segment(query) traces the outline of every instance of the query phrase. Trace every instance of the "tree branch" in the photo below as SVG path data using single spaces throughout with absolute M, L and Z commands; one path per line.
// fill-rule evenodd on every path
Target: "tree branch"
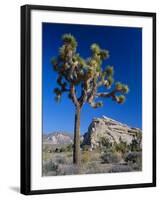
M 90 104 L 93 100 L 95 96 L 97 91 L 97 87 L 98 87 L 96 82 L 95 81 L 94 79 L 92 89 L 89 95 L 88 96 L 88 101 Z
M 70 92 L 72 100 L 75 105 L 75 106 L 79 107 L 80 105 L 77 99 L 75 91 L 75 87 L 72 83 L 70 86 Z
M 57 79 L 57 82 L 61 88 L 61 92 L 66 92 L 70 91 L 67 87 L 67 82 L 61 80 L 64 78 L 60 75 L 59 76 Z
M 116 95 L 114 94 L 118 91 L 114 90 L 110 92 L 109 92 L 96 93 L 96 95 L 94 96 L 99 97 L 110 97 L 114 95 Z
M 117 96 L 115 95 L 117 91 L 118 90 L 112 90 L 114 91 L 107 93 L 108 92 L 98 93 L 94 96 L 99 97 L 103 97 L 107 98 L 111 97 L 114 101 L 119 102 L 119 100 Z
M 91 86 L 90 85 L 91 78 L 89 78 L 84 84 L 84 86 L 82 90 L 82 93 L 79 99 L 80 105 L 81 107 L 84 103 L 85 101 L 86 103 L 88 96 L 88 90 L 89 90 Z
M 89 102 L 90 106 L 94 108 L 102 107 L 103 105 L 104 104 L 100 101 L 101 102 L 96 102 L 93 100 Z

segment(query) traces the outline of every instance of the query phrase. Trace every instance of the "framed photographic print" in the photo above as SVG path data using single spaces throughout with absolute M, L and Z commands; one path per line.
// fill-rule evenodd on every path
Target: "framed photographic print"
M 146 187 L 156 186 L 156 13 L 125 11 L 103 10 L 97 9 L 25 5 L 21 7 L 21 194 L 36 194 L 116 189 Z

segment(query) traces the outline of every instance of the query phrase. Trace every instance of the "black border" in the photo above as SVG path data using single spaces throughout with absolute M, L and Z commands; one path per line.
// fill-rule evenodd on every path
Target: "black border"
M 28 195 L 39 194 L 61 193 L 72 192 L 77 192 L 88 191 L 120 189 L 137 188 L 152 187 L 156 187 L 156 13 L 144 12 L 131 11 L 109 10 L 99 9 L 81 8 L 65 7 L 61 7 L 38 5 L 25 5 L 21 7 L 21 186 L 20 190 L 22 194 Z M 152 165 L 153 169 L 152 175 L 153 174 L 151 183 L 131 184 L 122 185 L 104 186 L 85 187 L 69 188 L 54 189 L 44 190 L 31 190 L 31 168 L 30 170 L 31 162 L 31 77 L 31 57 L 30 53 L 31 47 L 31 11 L 33 10 L 59 11 L 72 12 L 87 13 L 104 14 L 123 15 L 130 16 L 134 16 L 151 17 L 153 21 L 153 25 L 152 29 L 153 39 L 153 74 L 152 76 L 153 80 L 153 115 L 153 161 Z

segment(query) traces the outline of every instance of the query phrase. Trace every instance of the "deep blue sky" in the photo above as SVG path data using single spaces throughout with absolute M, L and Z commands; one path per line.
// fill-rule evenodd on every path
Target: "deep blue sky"
M 61 44 L 62 44 L 61 37 L 64 33 L 70 33 L 74 35 L 78 43 L 77 53 L 78 51 L 82 56 L 86 58 L 90 56 L 90 45 L 93 43 L 98 43 L 102 48 L 110 50 L 110 58 L 104 62 L 104 66 L 109 65 L 113 65 L 115 70 L 115 76 L 114 74 L 115 81 L 119 81 L 129 85 L 130 91 L 124 104 L 117 104 L 110 99 L 104 99 L 104 105 L 102 108 L 92 109 L 89 105 L 85 104 L 82 111 L 81 118 L 81 134 L 87 131 L 89 125 L 94 117 L 101 117 L 104 115 L 134 127 L 142 127 L 142 76 L 142 28 L 117 27 L 105 26 L 81 25 L 62 24 L 46 23 L 42 23 L 42 29 L 43 33 L 42 46 L 43 55 L 42 59 L 43 67 L 43 90 L 42 88 L 43 96 L 43 133 L 50 133 L 54 131 L 63 131 L 73 133 L 75 108 L 71 101 L 64 94 L 60 103 L 54 102 L 54 97 L 53 90 L 56 86 L 56 74 L 52 69 L 51 58 L 58 55 L 58 51 Z

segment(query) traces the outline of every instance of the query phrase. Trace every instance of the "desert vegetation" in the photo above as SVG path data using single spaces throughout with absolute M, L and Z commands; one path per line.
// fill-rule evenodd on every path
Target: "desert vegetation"
M 102 142 L 100 146 L 95 149 L 91 149 L 89 145 L 81 145 L 81 158 L 81 163 L 80 167 L 73 163 L 72 157 L 73 157 L 73 144 L 63 145 L 59 145 L 57 148 L 56 145 L 48 144 L 43 144 L 43 176 L 69 175 L 78 174 L 85 174 L 106 173 L 125 172 L 142 171 L 142 151 L 140 143 L 138 143 L 137 138 L 134 138 L 131 143 L 132 144 L 126 145 L 128 144 L 122 141 L 118 143 L 110 143 L 109 140 L 102 138 Z

